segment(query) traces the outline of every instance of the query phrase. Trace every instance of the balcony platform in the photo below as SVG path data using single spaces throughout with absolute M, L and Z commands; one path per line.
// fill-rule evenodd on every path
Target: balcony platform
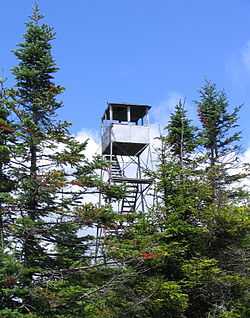
M 110 154 L 111 148 L 111 142 L 112 144 L 112 154 L 114 155 L 133 156 L 141 154 L 144 150 L 150 143 L 150 138 L 149 134 L 150 128 L 147 126 L 128 125 L 117 123 L 113 123 L 105 128 L 102 137 L 102 154 L 106 155 Z
M 135 178 L 119 177 L 114 177 L 113 176 L 112 181 L 117 182 L 126 183 L 143 184 L 151 184 L 153 183 L 153 179 L 143 179 Z

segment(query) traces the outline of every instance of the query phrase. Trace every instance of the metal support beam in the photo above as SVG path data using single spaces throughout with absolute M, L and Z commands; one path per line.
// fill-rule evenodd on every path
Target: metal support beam
M 129 105 L 127 108 L 127 121 L 130 122 L 131 120 L 131 108 Z
M 114 120 L 113 119 L 113 110 L 111 104 L 109 107 L 110 121 Z

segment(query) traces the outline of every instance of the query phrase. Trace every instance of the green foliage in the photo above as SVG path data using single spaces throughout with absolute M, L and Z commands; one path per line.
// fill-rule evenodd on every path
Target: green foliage
M 225 166 L 218 161 L 216 173 L 212 168 L 206 169 L 206 156 L 197 155 L 195 146 L 203 144 L 204 148 L 208 149 L 209 143 L 205 144 L 205 139 L 195 137 L 195 129 L 187 118 L 182 104 L 178 104 L 170 119 L 167 135 L 160 138 L 161 146 L 158 151 L 159 155 L 158 169 L 151 174 L 156 180 L 158 204 L 152 208 L 148 215 L 137 216 L 134 224 L 129 227 L 122 235 L 110 238 L 108 247 L 112 258 L 123 262 L 130 256 L 135 260 L 128 265 L 138 273 L 138 282 L 132 286 L 134 294 L 140 285 L 140 315 L 138 311 L 136 296 L 129 314 L 133 317 L 157 317 L 184 317 L 188 318 L 213 317 L 246 317 L 249 313 L 249 306 L 246 301 L 249 297 L 249 250 L 249 207 L 233 200 L 229 201 L 226 195 L 220 196 L 220 204 L 214 200 L 214 189 L 209 181 L 213 172 L 225 177 Z M 231 142 L 236 142 L 238 137 L 227 139 L 236 124 L 236 117 L 229 117 L 226 109 L 227 105 L 224 97 L 219 92 L 215 102 L 207 100 L 205 104 L 206 108 L 206 115 L 219 119 L 223 134 L 218 137 L 218 145 L 221 138 L 225 138 L 226 142 L 220 149 L 220 156 L 236 150 L 237 144 L 232 149 Z M 206 129 L 210 129 L 217 120 L 212 120 Z M 228 162 L 228 171 L 233 168 L 233 163 Z M 234 190 L 229 188 L 224 190 L 232 194 Z M 218 108 L 213 116 L 213 110 Z M 244 178 L 245 173 L 239 175 Z M 224 145 L 228 150 L 223 150 Z M 200 135 L 204 134 L 203 130 Z
M 16 184 L 13 178 L 13 171 L 11 167 L 10 168 L 11 153 L 13 150 L 15 138 L 14 133 L 15 129 L 13 123 L 9 120 L 10 112 L 8 108 L 9 104 L 9 97 L 8 90 L 4 86 L 4 80 L 0 78 L 0 253 L 2 253 L 5 248 L 9 246 L 8 237 L 9 236 L 8 225 L 11 221 L 12 213 L 6 209 L 6 204 L 11 202 L 12 198 L 10 192 L 14 190 Z
M 65 89 L 55 83 L 55 74 L 58 68 L 51 54 L 51 42 L 55 37 L 55 33 L 51 27 L 41 22 L 42 16 L 37 5 L 35 5 L 32 16 L 26 25 L 24 40 L 14 52 L 19 64 L 12 69 L 16 82 L 15 87 L 7 91 L 7 97 L 1 93 L 0 116 L 0 171 L 1 185 L 0 202 L 1 214 L 1 247 L 9 247 L 5 250 L 11 255 L 1 255 L 1 261 L 8 265 L 3 266 L 1 279 L 3 297 L 0 303 L 0 311 L 3 317 L 73 317 L 78 317 L 83 311 L 84 304 L 80 300 L 81 295 L 93 289 L 99 284 L 104 284 L 109 275 L 100 276 L 100 282 L 93 281 L 92 275 L 97 276 L 95 272 L 91 272 L 93 247 L 95 243 L 94 237 L 85 232 L 95 226 L 104 227 L 114 223 L 112 210 L 109 206 L 97 208 L 94 204 L 83 204 L 87 193 L 101 191 L 109 194 L 110 198 L 120 196 L 122 192 L 119 187 L 113 189 L 102 181 L 95 170 L 103 167 L 103 162 L 99 157 L 90 162 L 84 155 L 87 142 L 79 143 L 69 132 L 69 123 L 57 120 L 56 111 L 64 105 L 57 98 Z M 10 112 L 15 121 L 15 147 L 11 147 L 13 129 L 7 119 Z M 11 162 L 12 181 L 6 177 L 4 167 Z M 12 273 L 7 272 L 12 268 L 11 261 L 17 266 Z M 7 239 L 6 230 L 8 233 L 8 245 L 4 244 L 5 237 Z M 3 229 L 3 222 L 7 224 L 5 233 Z M 7 193 L 11 199 L 6 198 Z M 5 285 L 8 280 L 9 286 Z M 4 211 L 1 205 L 4 204 Z
M 16 82 L 15 88 L 6 90 L 1 81 L 0 100 L 0 230 L 1 238 L 0 261 L 0 317 L 35 318 L 120 318 L 124 317 L 137 318 L 238 318 L 246 318 L 250 316 L 249 299 L 249 218 L 248 193 L 234 184 L 248 175 L 247 166 L 235 168 L 234 162 L 239 146 L 240 133 L 236 132 L 239 107 L 229 112 L 229 104 L 224 92 L 218 90 L 214 84 L 207 82 L 200 92 L 200 99 L 197 103 L 201 129 L 195 128 L 189 119 L 183 101 L 178 102 L 166 128 L 166 135 L 161 136 L 156 170 L 147 173 L 155 180 L 157 199 L 145 215 L 136 212 L 119 215 L 112 210 L 112 200 L 122 199 L 126 193 L 126 186 L 105 183 L 98 174 L 101 169 L 109 168 L 107 163 L 98 156 L 91 161 L 84 156 L 87 142 L 79 143 L 69 132 L 70 124 L 57 119 L 57 110 L 64 105 L 57 98 L 65 89 L 55 83 L 55 75 L 58 69 L 51 53 L 55 32 L 50 26 L 41 23 L 42 16 L 36 4 L 32 16 L 26 25 L 26 30 L 23 41 L 14 52 L 19 64 L 12 69 Z M 108 204 L 101 206 L 88 201 L 86 195 L 97 193 L 106 197 Z M 94 235 L 96 231 L 100 233 L 99 242 Z M 198 152 L 198 148 L 203 150 L 202 155 Z
M 206 173 L 207 179 L 213 191 L 213 195 L 212 199 L 220 205 L 224 202 L 226 198 L 233 199 L 239 202 L 242 193 L 237 187 L 237 183 L 248 175 L 249 175 L 248 166 L 240 163 L 238 158 L 240 150 L 238 142 L 241 137 L 240 132 L 236 131 L 238 126 L 237 122 L 239 115 L 240 107 L 235 107 L 231 113 L 229 110 L 229 103 L 227 97 L 224 92 L 217 89 L 215 84 L 207 81 L 200 91 L 200 100 L 196 102 L 198 109 L 198 114 L 202 127 L 200 133 L 201 143 L 205 150 L 204 157 L 204 164 L 207 170 Z M 230 191 L 228 191 L 230 185 Z
M 171 114 L 169 123 L 167 126 L 168 133 L 166 137 L 166 141 L 170 150 L 171 154 L 173 154 L 173 157 L 177 158 L 182 165 L 187 161 L 191 159 L 187 157 L 191 154 L 197 145 L 197 142 L 195 134 L 196 129 L 195 128 L 190 121 L 187 116 L 187 112 L 185 109 L 185 104 L 180 100 L 176 106 L 175 111 Z

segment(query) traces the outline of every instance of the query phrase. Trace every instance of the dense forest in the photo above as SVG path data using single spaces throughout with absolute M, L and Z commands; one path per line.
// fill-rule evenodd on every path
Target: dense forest
M 249 295 L 249 191 L 245 185 L 250 171 L 246 163 L 241 162 L 240 131 L 238 120 L 240 108 L 231 106 L 225 93 L 212 82 L 206 81 L 199 91 L 199 99 L 195 102 L 197 109 L 197 127 L 188 117 L 183 100 L 177 104 L 157 142 L 157 163 L 153 171 L 147 171 L 148 175 L 155 180 L 157 203 L 151 206 L 146 213 L 135 211 L 125 215 L 118 215 L 109 203 L 102 206 L 84 200 L 88 192 L 96 190 L 115 199 L 123 196 L 123 189 L 111 186 L 100 178 L 99 170 L 107 168 L 107 163 L 99 155 L 88 161 L 86 154 L 86 143 L 79 143 L 70 131 L 70 124 L 57 118 L 57 110 L 64 106 L 59 97 L 65 88 L 55 83 L 55 77 L 58 67 L 51 53 L 55 31 L 45 23 L 39 9 L 36 5 L 27 24 L 23 40 L 14 51 L 18 63 L 11 70 L 15 80 L 13 87 L 9 87 L 5 80 L 1 78 L 0 95 L 0 317 L 5 318 L 117 318 L 121 317 L 142 318 L 250 318 Z M 122 230 L 103 237 L 102 242 L 104 257 L 92 254 L 97 239 L 86 228 L 113 229 L 124 223 Z

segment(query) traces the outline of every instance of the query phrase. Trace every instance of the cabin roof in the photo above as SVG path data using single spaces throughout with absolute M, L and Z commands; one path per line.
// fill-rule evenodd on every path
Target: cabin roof
M 151 106 L 142 104 L 138 104 L 118 103 L 108 103 L 107 107 L 102 117 L 102 121 L 106 119 L 106 120 L 110 120 L 110 109 L 112 106 L 113 120 L 123 121 L 127 121 L 127 113 L 129 106 L 130 108 L 130 114 L 131 122 L 136 122 L 140 119 L 144 117 L 147 113 L 150 110 Z

